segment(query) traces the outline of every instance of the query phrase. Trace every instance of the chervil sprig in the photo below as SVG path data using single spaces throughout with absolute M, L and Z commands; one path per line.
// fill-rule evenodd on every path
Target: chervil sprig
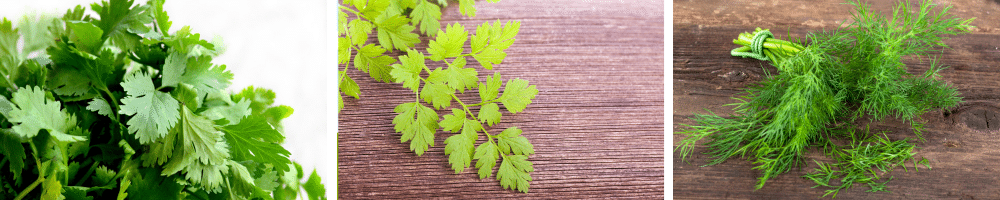
M 401 133 L 401 142 L 409 142 L 409 148 L 419 156 L 435 145 L 435 134 L 439 128 L 456 134 L 446 138 L 444 150 L 455 173 L 461 173 L 475 161 L 481 180 L 491 176 L 498 160 L 502 159 L 496 176 L 502 187 L 528 193 L 533 167 L 527 156 L 535 153 L 533 146 L 517 127 L 511 127 L 497 134 L 490 134 L 487 127 L 499 124 L 501 120 L 501 104 L 509 113 L 523 112 L 540 91 L 523 79 L 510 79 L 504 85 L 500 73 L 494 73 L 481 82 L 476 68 L 467 66 L 472 59 L 487 69 L 492 69 L 506 58 L 505 50 L 511 46 L 520 28 L 520 22 L 512 21 L 503 24 L 499 21 L 479 25 L 471 37 L 465 27 L 457 23 L 446 26 L 444 30 L 439 30 L 440 7 L 425 0 L 415 2 L 409 1 L 361 1 L 345 3 L 355 8 L 341 6 L 339 29 L 344 37 L 339 38 L 340 46 L 339 63 L 350 66 L 352 52 L 356 52 L 353 60 L 355 68 L 367 73 L 375 80 L 400 84 L 414 93 L 414 101 L 399 105 L 393 110 L 397 114 L 393 121 L 395 131 Z M 427 54 L 409 48 L 414 44 L 407 36 L 414 26 L 420 26 L 420 32 L 435 38 L 428 43 Z M 346 73 L 346 68 L 340 73 L 341 93 L 358 98 L 359 87 Z M 475 15 L 474 1 L 461 0 L 460 12 L 471 17 Z M 459 94 L 473 90 L 479 93 L 480 101 L 471 104 L 459 98 Z M 365 44 L 372 31 L 378 29 L 378 44 Z M 445 67 L 431 69 L 426 65 L 427 60 L 444 63 Z M 402 55 L 395 59 L 383 54 L 395 50 L 401 50 Z M 452 113 L 440 117 L 435 110 L 450 109 Z M 414 20 L 408 20 L 402 11 L 412 7 L 409 16 Z M 481 131 L 486 140 L 477 146 Z M 349 13 L 358 17 L 348 21 Z M 439 1 L 443 6 L 446 1 Z M 478 114 L 473 111 L 478 107 Z

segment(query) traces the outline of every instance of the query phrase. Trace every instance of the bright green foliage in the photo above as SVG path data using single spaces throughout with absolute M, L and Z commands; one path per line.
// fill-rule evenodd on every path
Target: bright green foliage
M 44 91 L 37 87 L 27 87 L 14 93 L 11 106 L 12 110 L 4 114 L 8 121 L 14 124 L 11 128 L 15 134 L 19 137 L 29 138 L 34 137 L 42 130 L 48 131 L 50 135 L 61 141 L 81 141 L 87 139 L 80 136 L 73 136 L 68 134 L 71 129 L 76 126 L 77 121 L 75 116 L 68 114 L 61 106 L 60 102 L 47 99 Z
M 236 94 L 226 92 L 233 77 L 224 65 L 211 64 L 212 58 L 222 53 L 221 43 L 204 41 L 187 27 L 171 32 L 171 23 L 161 0 L 151 0 L 146 4 L 129 0 L 110 0 L 90 5 L 91 13 L 79 5 L 60 17 L 26 15 L 15 28 L 10 20 L 0 19 L 0 80 L 0 121 L 0 158 L 0 177 L 12 177 L 0 180 L 0 199 L 291 199 L 305 189 L 308 195 L 301 198 L 319 199 L 326 194 L 315 172 L 306 182 L 300 167 L 288 158 L 290 153 L 280 145 L 284 139 L 280 122 L 294 112 L 289 106 L 273 105 L 276 94 L 268 89 L 249 87 Z M 390 61 L 382 66 L 384 74 L 388 74 Z
M 369 74 L 369 75 L 376 80 L 386 82 L 391 82 L 394 80 L 390 77 L 389 73 L 391 69 L 389 65 L 396 62 L 396 59 L 383 55 L 386 50 L 373 44 L 368 45 L 357 49 L 357 53 L 354 59 L 354 67 Z
M 411 32 L 416 28 L 414 26 L 408 25 L 409 19 L 403 16 L 397 16 L 386 17 L 380 16 L 374 21 L 378 30 L 378 43 L 388 49 L 394 49 L 404 50 L 411 47 L 420 42 L 417 34 Z
M 514 43 L 514 38 L 520 30 L 520 22 L 516 21 L 510 22 L 509 20 L 502 28 L 499 20 L 491 25 L 487 22 L 477 27 L 476 34 L 471 39 L 471 52 L 474 58 L 487 69 L 492 69 L 492 66 L 496 64 L 500 64 L 507 54 L 503 51 L 510 47 Z
M 529 85 L 528 81 L 520 79 L 513 79 L 509 80 L 505 86 L 504 93 L 500 96 L 500 100 L 504 105 L 510 113 L 515 113 L 523 111 L 532 101 L 539 92 L 534 85 Z
M 828 164 L 814 160 L 818 167 L 815 172 L 806 174 L 802 177 L 812 180 L 819 186 L 834 188 L 825 191 L 824 197 L 832 194 L 833 199 L 843 189 L 850 188 L 854 183 L 867 184 L 871 189 L 867 192 L 888 191 L 886 185 L 892 178 L 882 182 L 876 182 L 881 179 L 880 174 L 888 174 L 897 166 L 903 166 L 906 171 L 905 160 L 913 161 L 915 171 L 917 162 L 913 157 L 915 146 L 909 143 L 907 139 L 894 141 L 889 141 L 888 137 L 875 135 L 869 136 L 865 132 L 861 137 L 867 138 L 858 138 L 853 130 L 846 134 L 853 139 L 849 145 L 841 146 L 830 143 L 824 145 L 827 156 L 833 157 L 838 163 Z M 836 186 L 834 181 L 839 178 L 841 184 Z M 876 173 L 873 169 L 878 169 L 882 173 Z
M 420 24 L 419 25 L 420 32 L 426 35 L 437 35 L 438 31 L 440 27 L 440 22 L 441 14 L 440 7 L 425 0 L 423 0 L 418 3 L 409 16 L 412 18 L 414 25 Z
M 431 55 L 430 59 L 434 61 L 440 61 L 446 58 L 458 57 L 462 53 L 464 44 L 468 39 L 468 33 L 462 25 L 456 23 L 449 26 L 443 34 L 439 34 L 435 40 L 430 41 L 428 51 Z
M 678 133 L 688 136 L 675 148 L 683 159 L 692 152 L 696 142 L 706 137 L 712 139 L 705 144 L 712 159 L 708 165 L 719 164 L 736 155 L 751 155 L 757 170 L 762 172 L 756 189 L 763 187 L 766 181 L 800 164 L 807 146 L 814 143 L 827 144 L 839 130 L 829 128 L 838 121 L 851 122 L 866 115 L 877 121 L 890 116 L 909 122 L 919 139 L 922 126 L 918 116 L 932 109 L 944 109 L 956 106 L 961 100 L 956 90 L 938 78 L 937 74 L 942 68 L 932 58 L 931 67 L 921 75 L 910 74 L 902 61 L 902 57 L 915 56 L 922 59 L 938 52 L 944 45 L 941 35 L 953 35 L 968 32 L 971 20 L 948 17 L 947 8 L 934 12 L 936 5 L 924 0 L 917 10 L 910 10 L 909 4 L 901 3 L 895 7 L 891 17 L 872 12 L 868 4 L 850 1 L 856 8 L 851 23 L 831 32 L 813 32 L 808 35 L 809 46 L 804 46 L 776 39 L 766 39 L 761 48 L 770 48 L 778 52 L 767 56 L 778 70 L 778 75 L 769 75 L 765 81 L 748 89 L 735 105 L 733 118 L 725 118 L 715 115 L 697 115 L 693 118 L 697 123 Z M 898 152 L 890 152 L 906 142 L 886 142 L 881 143 L 894 147 L 878 153 L 839 159 L 835 166 L 850 168 L 845 162 L 858 158 L 892 161 Z M 862 176 L 845 172 L 850 181 L 869 183 L 877 191 L 885 190 L 884 185 L 855 178 Z M 742 45 L 754 45 L 748 38 L 765 30 L 759 29 L 752 34 L 741 34 L 733 43 Z M 827 166 L 822 166 L 827 175 L 833 174 Z M 856 168 L 868 168 L 866 164 Z
M 421 156 L 435 143 L 435 134 L 439 128 L 456 134 L 449 136 L 445 141 L 444 151 L 453 170 L 458 174 L 472 166 L 472 161 L 476 160 L 476 167 L 481 179 L 491 177 L 500 157 L 504 164 L 498 178 L 504 188 L 527 192 L 531 179 L 529 173 L 534 171 L 526 156 L 534 153 L 533 147 L 517 128 L 511 128 L 493 136 L 483 124 L 491 126 L 498 124 L 502 116 L 498 102 L 503 104 L 511 113 L 523 112 L 539 92 L 534 85 L 529 85 L 527 81 L 519 79 L 509 80 L 502 96 L 500 92 L 503 81 L 499 72 L 487 77 L 485 82 L 480 82 L 479 72 L 469 60 L 470 56 L 486 69 L 491 69 L 507 56 L 503 51 L 512 45 L 519 28 L 519 22 L 508 22 L 505 27 L 498 23 L 481 25 L 472 39 L 472 49 L 465 49 L 466 42 L 470 41 L 469 30 L 457 23 L 449 25 L 443 32 L 439 30 L 441 13 L 439 7 L 426 0 L 353 1 L 347 0 L 343 4 L 354 6 L 357 10 L 341 6 L 341 22 L 338 26 L 341 30 L 339 64 L 350 67 L 350 52 L 356 52 L 353 66 L 380 81 L 400 83 L 402 87 L 413 91 L 418 100 L 398 105 L 393 111 L 398 114 L 392 121 L 395 131 L 401 133 L 401 143 L 410 142 L 410 150 Z M 342 93 L 357 98 L 358 87 L 354 80 L 346 76 L 346 68 L 339 73 Z M 436 38 L 429 42 L 426 54 L 410 48 L 420 41 L 412 32 L 415 26 L 419 26 L 422 33 Z M 477 103 L 471 104 L 459 99 L 459 94 L 477 89 L 481 100 Z M 475 16 L 474 2 L 461 0 L 460 5 L 462 14 Z M 387 49 L 399 49 L 407 52 L 397 57 L 400 63 L 394 64 L 396 60 L 383 55 Z M 369 21 L 378 29 L 378 45 L 367 44 L 371 30 Z M 445 67 L 429 68 L 426 60 L 446 63 Z M 452 113 L 439 117 L 435 109 L 449 109 Z M 481 131 L 487 139 L 477 146 Z M 373 69 L 390 65 L 388 72 Z M 471 108 L 481 106 L 478 116 Z M 355 19 L 348 19 L 348 12 L 354 14 Z M 382 59 L 386 62 L 374 62 L 372 58 Z M 446 1 L 437 1 L 438 4 L 445 5 Z M 339 109 L 343 109 L 343 103 L 339 103 Z M 462 107 L 450 108 L 456 104 Z
M 497 179 L 499 180 L 502 187 L 514 190 L 515 189 L 525 193 L 527 193 L 529 189 L 529 183 L 532 179 L 529 173 L 534 171 L 533 164 L 527 160 L 527 156 L 521 155 L 512 155 L 510 156 L 505 156 L 503 161 L 501 164 L 497 173 Z
M 432 109 L 415 102 L 402 104 L 395 108 L 394 112 L 399 113 L 392 122 L 395 126 L 396 132 L 402 132 L 401 142 L 411 141 L 410 146 L 410 150 L 414 151 L 418 156 L 423 154 L 429 147 L 434 145 L 434 134 L 439 127 L 437 121 L 439 118 L 436 112 Z
M 475 17 L 476 13 L 475 2 L 474 0 L 459 0 L 460 4 L 460 13 L 467 16 L 471 17 Z
M 173 127 L 177 123 L 180 116 L 178 102 L 167 93 L 158 91 L 154 88 L 150 75 L 141 72 L 137 72 L 126 76 L 122 86 L 129 96 L 121 100 L 122 103 L 120 113 L 133 116 L 128 122 L 129 132 L 133 134 L 144 144 L 152 142 L 167 135 L 167 130 Z

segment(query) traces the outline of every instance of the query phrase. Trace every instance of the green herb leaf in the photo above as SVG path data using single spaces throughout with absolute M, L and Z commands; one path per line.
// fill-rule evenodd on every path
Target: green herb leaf
M 439 117 L 435 111 L 416 102 L 401 104 L 395 108 L 393 112 L 400 113 L 393 119 L 392 123 L 395 124 L 395 130 L 402 133 L 401 142 L 405 142 L 410 141 L 410 150 L 414 151 L 418 156 L 423 154 L 429 147 L 434 145 L 434 134 L 439 127 L 438 122 Z
M 134 116 L 127 122 L 129 132 L 136 135 L 136 137 L 141 143 L 146 144 L 158 139 L 167 135 L 168 129 L 174 127 L 180 117 L 178 102 L 168 94 L 154 89 L 150 75 L 142 72 L 137 72 L 126 76 L 124 80 L 121 84 L 128 96 L 121 100 L 122 105 L 119 113 Z
M 507 189 L 515 189 L 522 192 L 527 193 L 529 189 L 532 179 L 529 173 L 534 171 L 533 164 L 529 161 L 527 161 L 527 156 L 521 155 L 513 155 L 509 156 L 505 156 L 497 173 L 497 178 L 500 182 L 501 186 Z
M 506 85 L 503 93 L 500 97 L 501 101 L 510 113 L 515 113 L 523 111 L 532 101 L 539 92 L 534 85 L 529 85 L 528 81 L 520 79 L 513 79 L 508 81 Z
M 431 55 L 430 59 L 434 61 L 440 61 L 446 58 L 458 57 L 462 53 L 464 44 L 468 39 L 468 33 L 461 24 L 456 23 L 449 26 L 447 28 L 443 34 L 439 34 L 436 39 L 431 41 L 427 50 Z

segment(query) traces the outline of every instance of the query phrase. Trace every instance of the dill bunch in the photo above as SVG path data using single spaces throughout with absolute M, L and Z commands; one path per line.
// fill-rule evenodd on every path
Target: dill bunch
M 961 100 L 957 91 L 939 78 L 938 72 L 945 68 L 938 66 L 932 54 L 946 48 L 942 35 L 954 35 L 968 33 L 973 19 L 952 18 L 947 12 L 950 7 L 939 8 L 928 0 L 924 0 L 915 8 L 910 8 L 908 2 L 900 2 L 889 16 L 873 11 L 868 3 L 853 0 L 846 3 L 855 6 L 850 24 L 831 31 L 812 32 L 806 36 L 809 46 L 770 38 L 757 38 L 757 34 L 770 31 L 758 29 L 753 33 L 742 33 L 733 43 L 747 46 L 733 50 L 733 55 L 740 56 L 754 48 L 758 59 L 769 60 L 778 70 L 778 75 L 767 74 L 765 81 L 745 90 L 733 105 L 734 115 L 727 118 L 713 114 L 705 115 L 697 114 L 692 118 L 696 123 L 677 133 L 686 136 L 675 149 L 684 161 L 693 151 L 696 142 L 708 137 L 706 144 L 711 159 L 707 165 L 719 164 L 734 156 L 749 157 L 761 172 L 756 189 L 763 187 L 766 181 L 799 165 L 805 164 L 802 157 L 808 145 L 829 144 L 836 130 L 830 127 L 837 121 L 852 122 L 866 115 L 875 120 L 891 117 L 904 120 L 911 124 L 918 139 L 922 125 L 918 116 L 933 109 L 944 109 L 956 106 Z M 931 60 L 931 68 L 919 75 L 910 74 L 902 60 L 911 57 Z M 752 47 L 761 42 L 761 47 Z

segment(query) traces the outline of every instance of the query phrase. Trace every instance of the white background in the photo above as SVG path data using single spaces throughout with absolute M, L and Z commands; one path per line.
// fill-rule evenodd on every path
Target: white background
M 216 65 L 225 64 L 234 75 L 230 91 L 237 92 L 250 85 L 275 90 L 277 103 L 293 107 L 294 113 L 283 121 L 286 139 L 283 146 L 292 153 L 291 159 L 301 164 L 308 174 L 315 168 L 323 179 L 328 196 L 333 197 L 335 189 L 334 140 L 332 125 L 328 125 L 328 121 L 337 119 L 327 115 L 327 105 L 336 110 L 336 99 L 327 99 L 327 63 L 335 63 L 335 51 L 327 52 L 327 6 L 325 0 L 299 0 L 292 3 L 285 1 L 244 0 L 210 1 L 184 0 L 167 0 L 164 7 L 173 22 L 170 32 L 178 30 L 184 26 L 190 26 L 193 33 L 201 33 L 201 38 L 209 41 L 216 36 L 221 37 L 226 47 L 226 52 L 212 61 Z M 20 0 L 0 0 L 0 15 L 16 23 L 25 13 L 43 13 L 61 15 L 77 5 L 84 5 L 90 15 L 96 18 L 96 13 L 90 11 L 89 5 L 101 0 L 48 0 L 42 1 Z M 147 0 L 135 0 L 135 4 L 145 4 Z M 336 80 L 331 75 L 330 80 Z

